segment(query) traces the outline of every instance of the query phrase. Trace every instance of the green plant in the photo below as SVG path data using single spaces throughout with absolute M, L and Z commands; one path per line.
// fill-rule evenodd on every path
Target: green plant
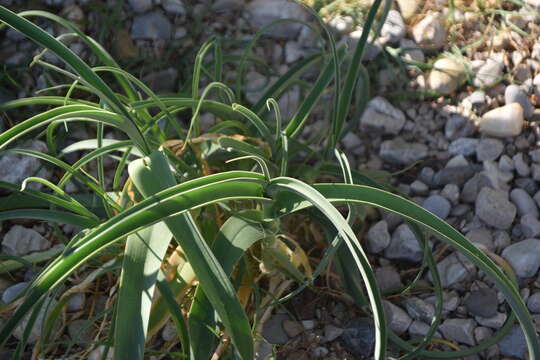
M 0 148 L 7 152 L 36 157 L 61 169 L 65 174 L 56 184 L 33 176 L 21 184 L 0 184 L 12 192 L 0 206 L 0 219 L 35 219 L 81 226 L 83 230 L 67 242 L 64 251 L 51 261 L 18 300 L 1 308 L 2 312 L 15 309 L 0 331 L 0 343 L 5 344 L 16 327 L 24 320 L 26 339 L 41 310 L 50 309 L 36 351 L 42 354 L 53 351 L 54 323 L 74 290 L 68 290 L 54 302 L 46 301 L 56 295 L 55 290 L 84 265 L 97 258 L 107 262 L 88 276 L 89 281 L 107 273 L 120 271 L 116 303 L 112 310 L 101 315 L 111 320 L 105 345 L 114 347 L 114 359 L 144 359 L 146 342 L 162 327 L 168 318 L 173 318 L 181 345 L 180 358 L 203 359 L 229 351 L 231 358 L 253 359 L 262 321 L 271 307 L 286 301 L 314 282 L 331 259 L 341 271 L 343 285 L 359 305 L 369 306 L 376 328 L 375 359 L 386 359 L 388 338 L 403 350 L 403 358 L 455 358 L 482 351 L 507 333 L 517 317 L 526 334 L 531 358 L 540 358 L 540 347 L 535 330 L 514 279 L 445 222 L 410 201 L 391 192 L 391 188 L 349 168 L 345 155 L 334 149 L 341 139 L 355 88 L 369 86 L 356 80 L 362 69 L 360 59 L 381 0 L 377 0 L 368 15 L 363 36 L 348 63 L 349 70 L 342 82 L 339 69 L 345 60 L 346 49 L 337 49 L 329 31 L 323 32 L 331 50 L 301 61 L 268 89 L 251 109 L 241 105 L 244 72 L 253 44 L 248 46 L 239 66 L 235 92 L 222 82 L 223 59 L 219 39 L 212 39 L 202 47 L 196 59 L 190 97 L 157 96 L 139 80 L 121 69 L 102 47 L 71 24 L 50 13 L 34 10 L 17 15 L 0 6 L 0 20 L 63 59 L 69 70 L 46 63 L 37 56 L 34 62 L 64 75 L 71 82 L 61 86 L 68 90 L 64 96 L 44 96 L 10 101 L 0 106 L 4 111 L 30 105 L 45 105 L 53 107 L 17 124 L 0 134 Z M 352 227 L 365 220 L 364 205 L 390 210 L 406 218 L 426 251 L 423 269 L 432 271 L 437 299 L 437 315 L 427 336 L 414 346 L 396 336 L 386 326 L 382 299 L 370 263 Z M 424 234 L 432 233 L 467 256 L 496 283 L 514 312 L 501 332 L 474 348 L 449 353 L 425 350 L 441 320 L 442 292 L 437 270 Z M 329 244 L 318 267 L 312 271 L 304 251 L 286 236 L 283 219 L 305 211 L 321 224 Z M 334 79 L 334 111 L 329 112 L 329 139 L 323 144 L 303 144 L 301 138 L 302 131 L 322 95 Z M 284 123 L 276 100 L 308 69 L 317 64 L 322 68 L 319 78 L 308 91 L 296 114 Z M 96 138 L 84 140 L 59 150 L 56 135 L 63 127 L 79 121 L 96 124 Z M 71 37 L 81 38 L 105 66 L 90 67 L 60 42 Z M 47 139 L 49 154 L 21 149 L 6 149 L 8 145 L 33 132 Z M 56 39 L 25 18 L 41 15 L 73 31 Z M 90 190 L 90 196 L 68 195 L 63 188 L 72 177 Z M 202 110 L 222 120 L 204 134 L 200 134 L 199 117 Z M 117 160 L 113 184 L 108 188 L 105 182 L 104 156 Z M 92 150 L 71 166 L 62 159 L 63 155 L 80 150 Z M 308 183 L 321 173 L 343 178 L 343 183 Z M 127 140 L 104 139 L 105 126 L 125 133 Z M 174 116 L 191 111 L 191 119 L 187 130 Z M 26 189 L 27 182 L 40 181 L 50 192 Z M 102 78 L 101 73 L 111 73 L 119 89 L 115 91 Z M 268 295 L 260 296 L 265 289 L 257 280 L 269 276 Z M 97 162 L 97 177 L 85 170 L 86 164 Z M 209 83 L 199 96 L 200 83 L 204 73 Z M 88 95 L 82 100 L 71 97 L 74 89 Z M 26 341 L 17 344 L 16 357 L 20 357 Z M 210 64 L 204 58 L 212 48 L 215 54 Z M 286 296 L 283 292 L 296 282 L 297 288 Z M 124 184 L 120 180 L 127 166 L 129 177 Z M 207 100 L 212 90 L 220 100 Z M 336 154 L 339 166 L 328 160 Z M 298 155 L 307 152 L 310 163 Z M 157 286 L 160 296 L 152 297 Z M 345 218 L 336 206 L 348 213 Z

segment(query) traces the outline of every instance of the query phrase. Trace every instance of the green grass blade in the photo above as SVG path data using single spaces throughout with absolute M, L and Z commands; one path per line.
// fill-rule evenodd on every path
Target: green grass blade
M 90 228 L 96 226 L 96 219 L 62 211 L 38 209 L 21 209 L 19 210 L 12 210 L 0 211 L 0 220 L 29 219 L 53 222 L 61 224 L 69 224 L 85 228 Z

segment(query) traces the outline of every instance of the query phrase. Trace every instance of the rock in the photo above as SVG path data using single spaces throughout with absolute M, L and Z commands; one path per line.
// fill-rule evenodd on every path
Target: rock
M 487 249 L 493 251 L 495 248 L 494 242 L 490 231 L 483 227 L 479 228 L 473 229 L 466 234 L 467 239 L 477 246 L 479 246 Z
M 39 307 L 38 313 L 29 334 L 27 341 L 28 344 L 35 344 L 41 336 L 43 327 L 48 315 L 49 315 L 51 310 L 57 305 L 56 301 L 48 299 L 46 299 L 43 306 Z M 23 336 L 26 330 L 29 320 L 32 315 L 32 311 L 22 319 L 15 328 L 12 334 L 16 338 L 21 341 L 23 340 Z M 53 333 L 59 330 L 60 326 L 59 318 L 57 318 L 54 324 L 52 329 Z
M 443 219 L 447 218 L 449 214 L 451 209 L 451 205 L 449 201 L 445 198 L 439 195 L 430 195 L 424 202 L 422 206 L 427 210 L 433 213 L 439 217 Z
M 401 138 L 397 138 L 392 140 L 387 140 L 382 143 L 380 149 L 379 156 L 385 161 L 399 165 L 409 165 L 414 162 L 426 158 L 428 154 L 428 149 L 426 145 L 419 143 L 410 143 L 405 141 Z
M 503 63 L 501 62 L 490 59 L 488 59 L 484 65 L 477 71 L 476 76 L 474 80 L 474 85 L 478 87 L 488 87 L 494 85 L 502 76 L 503 67 L 504 67 Z
M 435 316 L 435 309 L 433 305 L 417 297 L 411 297 L 405 301 L 405 305 L 407 312 L 413 319 L 421 321 L 430 324 Z
M 530 296 L 527 301 L 527 305 L 529 310 L 534 313 L 540 313 L 540 291 L 539 291 Z
M 290 18 L 306 22 L 309 20 L 309 14 L 297 3 L 285 0 L 255 0 L 246 5 L 246 16 L 251 26 L 258 30 L 268 25 L 277 20 Z M 295 39 L 303 25 L 299 23 L 291 22 L 285 22 L 271 28 L 265 35 L 278 39 L 286 40 Z
M 473 108 L 478 111 L 482 111 L 485 107 L 487 105 L 486 96 L 485 92 L 481 90 L 476 90 L 469 96 L 469 100 Z
M 455 184 L 449 184 L 445 185 L 440 194 L 445 198 L 450 201 L 451 204 L 455 205 L 457 204 L 459 200 L 460 192 L 459 186 Z
M 395 44 L 399 43 L 406 33 L 406 27 L 402 17 L 400 13 L 396 10 L 391 9 L 388 13 L 386 20 L 381 29 L 380 36 L 380 42 L 385 43 Z
M 522 153 L 516 153 L 512 158 L 514 163 L 515 169 L 519 176 L 526 177 L 530 176 L 530 168 L 525 161 Z
M 523 110 L 524 118 L 529 119 L 533 115 L 534 109 L 526 93 L 517 85 L 512 84 L 506 87 L 505 92 L 505 103 L 506 105 L 514 103 L 518 103 L 522 106 Z
M 451 58 L 441 58 L 433 64 L 433 69 L 430 73 L 428 79 L 429 87 L 433 90 L 445 95 L 452 93 L 466 81 L 466 66 L 461 62 Z
M 373 353 L 375 344 L 375 329 L 372 320 L 368 318 L 355 318 L 347 324 L 341 337 L 344 347 L 357 356 L 367 357 Z
M 212 11 L 219 13 L 231 12 L 240 10 L 244 7 L 245 3 L 244 0 L 215 0 L 212 4 Z
M 504 149 L 504 145 L 502 141 L 492 138 L 483 138 L 479 140 L 479 141 L 476 147 L 476 154 L 477 160 L 481 162 L 486 161 L 493 161 L 497 159 L 502 153 Z
M 362 141 L 359 136 L 355 134 L 352 132 L 347 132 L 347 134 L 341 139 L 342 143 L 345 149 L 350 151 L 353 153 L 361 146 L 362 142 Z
M 161 0 L 163 8 L 164 8 L 166 12 L 171 14 L 178 15 L 185 15 L 186 13 L 186 8 L 184 2 L 181 0 Z
M 446 339 L 473 346 L 475 345 L 474 332 L 476 325 L 474 320 L 470 319 L 446 319 L 440 327 L 440 330 Z
M 413 233 L 406 224 L 401 224 L 393 233 L 390 245 L 384 250 L 384 257 L 390 259 L 397 260 L 401 260 L 413 262 L 418 262 L 422 260 L 423 252 Z
M 366 235 L 367 245 L 368 250 L 372 253 L 378 253 L 385 249 L 390 243 L 391 237 L 388 231 L 388 225 L 385 220 L 381 220 L 371 227 Z
M 172 321 L 168 321 L 163 329 L 162 334 L 162 339 L 167 342 L 177 338 L 177 332 L 176 327 Z
M 178 75 L 178 71 L 174 68 L 169 68 L 164 70 L 153 72 L 149 74 L 143 78 L 144 83 L 149 86 L 152 90 L 158 94 L 162 94 L 171 93 L 175 92 L 178 85 L 177 81 Z
M 263 337 L 268 343 L 278 345 L 286 344 L 290 340 L 283 328 L 284 321 L 289 320 L 289 316 L 285 314 L 275 314 L 270 317 L 264 324 L 262 334 Z
M 347 33 L 353 31 L 354 21 L 353 17 L 349 16 L 342 16 L 338 15 L 338 16 L 333 17 L 328 23 L 329 26 L 337 32 L 340 33 Z
M 413 194 L 418 195 L 427 195 L 429 192 L 429 187 L 425 184 L 422 182 L 418 180 L 415 180 L 414 182 L 410 184 L 410 188 Z
M 478 316 L 475 317 L 475 320 L 481 325 L 490 328 L 494 329 L 498 329 L 502 327 L 505 322 L 508 316 L 504 313 L 498 313 L 494 316 L 489 318 L 485 318 Z
M 513 103 L 492 110 L 484 114 L 479 123 L 479 131 L 484 134 L 497 137 L 517 136 L 521 133 L 523 126 L 524 119 L 523 112 L 523 108 L 517 103 Z
M 508 334 L 499 342 L 499 346 L 501 354 L 505 356 L 508 356 L 520 359 L 526 359 L 527 357 L 528 349 L 525 337 L 523 332 L 520 326 L 516 324 L 512 328 Z
M 401 54 L 404 59 L 409 61 L 422 63 L 425 62 L 425 57 L 423 52 L 421 48 L 413 41 L 409 39 L 401 39 L 399 46 L 401 50 Z
M 288 320 L 288 319 L 283 321 L 282 326 L 285 332 L 289 338 L 294 338 L 300 334 L 304 331 L 304 327 L 299 322 L 292 320 Z
M 529 214 L 537 218 L 539 215 L 538 207 L 532 197 L 524 190 L 520 188 L 514 188 L 510 193 L 510 197 L 511 201 L 516 205 L 518 216 L 523 216 Z
M 484 186 L 480 191 L 476 200 L 475 208 L 476 214 L 483 222 L 498 229 L 502 229 L 504 230 L 510 228 L 515 218 L 517 210 L 515 206 L 509 201 L 505 192 L 499 190 L 495 190 Z
M 72 341 L 77 344 L 87 344 L 92 342 L 92 324 L 90 321 L 82 319 L 77 319 L 68 323 L 68 333 Z
M 428 332 L 430 328 L 431 327 L 427 324 L 423 322 L 416 320 L 414 320 L 409 327 L 408 331 L 411 337 L 424 337 Z M 434 337 L 439 338 L 443 337 L 442 336 L 437 330 L 434 334 Z
M 135 17 L 133 23 L 131 30 L 131 37 L 136 40 L 169 40 L 172 35 L 172 31 L 171 24 L 162 12 L 158 10 L 141 15 Z
M 465 128 L 469 120 L 465 117 L 457 114 L 453 114 L 453 115 L 449 117 L 445 124 L 444 134 L 447 139 L 455 139 L 459 137 L 461 133 L 463 128 Z
M 401 130 L 405 123 L 405 116 L 403 112 L 391 104 L 385 99 L 382 97 L 378 96 L 370 100 L 360 120 L 360 129 L 366 131 L 377 131 L 386 134 L 390 134 L 397 135 Z
M 312 354 L 314 357 L 315 358 L 324 358 L 329 352 L 329 350 L 327 348 L 319 346 L 320 347 L 317 347 L 312 350 Z
M 30 282 L 21 282 L 10 286 L 3 291 L 2 296 L 2 302 L 5 304 L 9 303 L 16 299 L 28 286 Z
M 295 62 L 303 57 L 305 53 L 298 42 L 294 41 L 288 41 L 285 45 L 285 61 L 287 64 L 291 64 Z
M 88 360 L 113 360 L 114 358 L 114 349 L 113 347 L 109 347 L 107 348 L 103 345 L 99 345 L 93 350 L 88 354 Z M 105 358 L 104 357 L 106 350 L 107 354 Z
M 536 149 L 529 152 L 529 155 L 534 162 L 536 163 L 540 163 L 540 149 Z
M 67 304 L 67 311 L 70 312 L 76 312 L 82 310 L 84 306 L 85 301 L 85 297 L 84 293 L 77 293 L 70 297 L 70 298 Z
M 469 296 L 466 298 L 464 303 L 466 308 L 469 313 L 475 316 L 480 316 L 486 318 L 494 317 L 497 313 L 498 304 L 497 297 L 497 292 L 489 288 L 481 288 L 471 292 Z
M 452 184 L 461 185 L 469 179 L 474 176 L 477 172 L 481 170 L 481 166 L 475 165 L 468 165 L 464 166 L 448 167 L 442 169 L 435 174 L 433 181 L 433 186 L 443 186 L 447 184 Z
M 407 19 L 411 17 L 416 14 L 422 2 L 421 0 L 397 0 L 398 5 L 403 18 Z
M 47 250 L 51 246 L 50 242 L 34 230 L 18 225 L 14 225 L 4 236 L 2 243 L 2 249 L 5 254 L 13 256 L 22 256 L 34 252 Z
M 540 240 L 536 239 L 527 239 L 513 244 L 504 249 L 502 253 L 503 258 L 508 262 L 516 273 L 517 276 L 521 278 L 528 278 L 534 276 L 540 266 Z
M 343 328 L 340 328 L 330 324 L 328 324 L 324 326 L 324 335 L 323 342 L 331 342 L 338 338 L 343 334 L 344 330 Z
M 455 253 L 449 255 L 437 264 L 437 268 L 439 272 L 441 283 L 443 287 L 449 287 L 455 284 L 458 284 L 467 279 L 475 274 L 476 270 L 474 264 L 466 259 L 461 259 Z M 432 275 L 430 271 L 428 274 L 428 278 L 432 281 Z
M 402 309 L 394 304 L 388 301 L 384 301 L 383 304 L 385 311 L 386 318 L 387 324 L 397 335 L 400 335 L 407 331 L 408 328 L 412 321 L 408 314 Z
M 455 311 L 458 307 L 461 301 L 460 296 L 454 291 L 450 291 L 452 292 L 443 292 L 443 314 Z M 426 297 L 425 301 L 435 306 L 437 302 L 437 300 L 436 296 L 431 296 L 427 298 Z
M 511 241 L 509 234 L 505 231 L 500 231 L 500 230 L 494 232 L 494 244 L 496 249 L 500 251 L 510 245 Z
M 152 0 L 129 0 L 129 3 L 133 10 L 137 13 L 141 13 L 145 12 L 151 8 L 152 6 Z
M 20 184 L 28 177 L 36 176 L 48 179 L 50 178 L 51 172 L 45 168 L 41 168 L 40 160 L 34 157 L 11 153 L 0 156 L 0 181 L 9 182 L 13 184 Z M 30 140 L 18 147 L 24 149 L 48 153 L 47 145 L 43 142 L 38 140 Z M 42 188 L 41 183 L 32 182 L 28 184 L 28 189 L 38 190 Z
M 446 31 L 443 16 L 439 13 L 430 13 L 412 28 L 412 34 L 415 41 L 423 48 L 440 48 L 444 46 L 446 41 Z
M 383 266 L 375 270 L 375 275 L 379 288 L 383 291 L 401 288 L 403 285 L 399 274 L 394 267 L 390 266 Z
M 476 153 L 476 149 L 479 142 L 479 140 L 474 138 L 460 138 L 451 142 L 448 148 L 448 152 L 452 155 L 457 155 L 470 156 Z

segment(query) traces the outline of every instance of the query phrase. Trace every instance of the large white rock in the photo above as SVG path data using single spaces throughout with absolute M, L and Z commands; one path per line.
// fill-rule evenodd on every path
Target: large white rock
M 444 46 L 446 41 L 446 31 L 443 16 L 439 13 L 430 13 L 417 24 L 413 27 L 412 32 L 414 40 L 421 46 L 427 48 L 440 48 Z
M 486 135 L 498 137 L 516 136 L 520 134 L 522 130 L 524 121 L 524 115 L 522 106 L 517 103 L 513 103 L 491 110 L 483 115 L 479 122 L 479 131 Z
M 466 81 L 466 68 L 463 62 L 450 58 L 441 58 L 434 63 L 434 68 L 430 73 L 428 79 L 429 88 L 445 95 L 452 93 L 454 91 Z

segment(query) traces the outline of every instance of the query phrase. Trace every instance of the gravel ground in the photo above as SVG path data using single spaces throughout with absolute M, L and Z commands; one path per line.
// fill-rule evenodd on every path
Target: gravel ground
M 438 215 L 466 235 L 471 242 L 502 257 L 516 273 L 524 299 L 540 329 L 540 147 L 540 40 L 540 1 L 527 0 L 521 5 L 488 1 L 481 7 L 474 1 L 456 1 L 453 9 L 444 1 L 397 0 L 378 38 L 363 56 L 372 81 L 371 98 L 355 129 L 345 136 L 341 144 L 354 168 L 393 171 L 408 169 L 393 178 L 393 184 L 419 204 Z M 214 32 L 228 39 L 246 39 L 263 26 L 286 16 L 309 22 L 309 14 L 300 6 L 284 0 L 217 0 L 209 3 L 177 0 L 131 0 L 120 6 L 113 1 L 1 1 L 1 5 L 17 8 L 43 7 L 79 22 L 85 31 L 101 39 L 128 68 L 133 69 L 158 92 L 177 91 L 186 75 L 186 65 L 193 57 L 193 51 Z M 343 294 L 332 271 L 315 292 L 305 292 L 270 317 L 265 326 L 258 359 L 262 359 L 278 345 L 279 359 L 369 359 L 375 345 L 372 321 Z M 505 322 L 508 309 L 501 295 L 485 275 L 459 254 L 433 239 L 433 246 L 445 291 L 444 320 L 436 335 L 464 349 L 492 336 Z M 422 252 L 409 229 L 396 216 L 375 212 L 363 240 L 384 291 L 407 285 L 421 265 Z M 17 80 L 9 85 L 5 75 L 0 85 L 0 100 L 27 96 L 55 82 L 55 76 L 37 67 L 26 69 L 37 49 L 15 32 L 8 29 L 2 42 L 1 60 Z M 254 51 L 267 61 L 276 74 L 284 73 L 290 66 L 319 49 L 312 34 L 296 22 L 274 28 Z M 403 296 L 390 296 L 385 304 L 391 329 L 407 339 L 425 335 L 433 317 L 435 301 L 432 292 L 419 290 Z M 4 227 L 0 236 L 3 254 L 18 256 L 49 250 L 58 242 L 51 227 L 43 224 L 23 223 Z M 44 178 L 55 176 L 33 159 L 10 155 L 0 158 L 0 180 L 16 183 L 39 170 Z M 522 332 L 517 326 L 499 344 L 470 359 L 527 359 L 527 349 Z M 326 18 L 341 43 L 355 44 L 361 33 L 356 17 L 336 13 Z M 28 271 L 15 278 L 0 278 L 1 301 L 8 302 L 29 283 L 36 271 Z M 252 90 L 246 98 L 255 100 L 268 83 L 267 75 L 251 67 L 246 80 Z M 291 115 L 301 99 L 300 88 L 292 88 L 280 102 L 284 118 Z M 76 313 L 91 303 L 82 293 L 70 302 L 70 311 Z M 315 119 L 303 133 L 307 138 L 316 137 L 320 119 Z M 79 42 L 73 42 L 68 46 L 83 57 L 89 55 Z M 91 336 L 76 329 L 73 321 L 65 336 Z M 33 139 L 24 146 L 42 150 L 44 143 Z M 431 276 L 427 273 L 418 283 L 431 286 Z M 227 46 L 233 53 L 242 47 L 232 40 Z M 4 114 L 0 128 L 16 120 Z M 162 341 L 168 341 L 172 329 L 164 328 Z M 84 138 L 86 129 L 79 129 L 71 136 Z M 97 358 L 102 349 L 98 347 L 87 358 Z M 46 24 L 47 31 L 59 35 L 57 28 Z M 76 229 L 62 228 L 68 236 Z M 437 349 L 450 350 L 440 344 Z

